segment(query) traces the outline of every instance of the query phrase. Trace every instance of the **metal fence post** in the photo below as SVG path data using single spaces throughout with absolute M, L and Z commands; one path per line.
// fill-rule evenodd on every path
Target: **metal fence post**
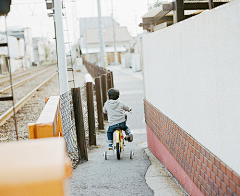
M 109 71 L 107 74 L 107 90 L 108 90 L 113 87 L 110 86 L 112 86 L 111 83 L 111 76 Z
M 102 92 L 103 106 L 104 104 L 107 100 L 107 87 L 106 78 L 106 74 L 104 74 L 101 76 L 101 80 Z M 104 120 L 107 120 L 107 116 L 108 115 L 104 114 Z
M 114 83 L 113 76 L 113 72 L 112 71 L 110 72 L 111 78 L 111 88 L 114 88 Z
M 86 144 L 85 133 L 83 115 L 82 108 L 81 95 L 80 88 L 72 88 L 72 96 L 74 112 L 75 122 L 77 139 L 78 151 L 79 159 L 88 161 L 87 147 Z
M 99 129 L 104 129 L 104 124 L 103 109 L 102 111 L 103 106 L 102 101 L 101 88 L 101 84 L 100 77 L 96 77 L 95 80 L 95 86 L 96 94 L 97 108 L 98 116 L 98 120 L 99 126 L 98 124 Z
M 96 140 L 95 123 L 94 107 L 93 90 L 93 86 L 92 82 L 87 82 L 86 84 L 87 100 L 88 116 L 89 132 L 89 145 L 96 145 Z

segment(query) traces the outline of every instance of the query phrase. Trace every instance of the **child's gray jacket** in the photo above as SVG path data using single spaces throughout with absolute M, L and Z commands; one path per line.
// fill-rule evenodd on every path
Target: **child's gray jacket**
M 130 111 L 130 107 L 129 107 L 122 102 L 117 99 L 118 100 L 107 100 L 104 105 L 103 109 L 103 113 L 107 114 L 108 118 L 109 126 L 111 126 L 125 121 L 125 117 L 124 110 L 126 111 Z

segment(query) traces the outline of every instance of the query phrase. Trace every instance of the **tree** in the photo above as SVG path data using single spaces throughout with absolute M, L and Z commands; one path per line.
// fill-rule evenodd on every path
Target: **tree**
M 150 10 L 154 8 L 159 7 L 162 3 L 162 1 L 158 0 L 156 2 L 150 5 L 149 4 L 148 10 Z
M 50 48 L 51 47 L 47 45 L 46 47 L 45 45 L 45 59 L 48 60 L 49 60 L 48 57 L 49 57 L 51 52 Z

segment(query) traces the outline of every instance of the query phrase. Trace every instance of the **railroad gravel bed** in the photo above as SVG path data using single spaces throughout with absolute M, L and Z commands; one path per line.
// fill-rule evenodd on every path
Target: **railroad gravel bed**
M 22 108 L 18 111 L 16 115 L 18 132 L 19 140 L 25 140 L 29 138 L 28 129 L 28 123 L 35 122 L 39 117 L 45 105 L 45 97 L 54 96 L 58 96 L 59 94 L 59 90 L 58 77 L 56 76 L 53 78 L 36 92 Z M 14 121 L 14 120 L 12 116 L 4 125 L 0 126 L 0 143 L 5 142 L 16 141 L 16 135 Z
M 15 104 L 26 95 L 30 92 L 41 83 L 51 75 L 57 71 L 57 68 L 55 67 L 53 68 L 47 72 L 38 76 L 31 80 L 30 80 L 23 84 L 14 88 L 14 98 Z M 2 115 L 5 111 L 11 107 L 12 107 L 12 102 L 10 101 L 6 101 L 8 102 L 0 102 L 0 115 Z M 3 93 L 2 92 L 2 96 L 8 96 L 12 92 L 9 90 Z
M 13 74 L 12 75 L 13 84 L 14 84 L 24 79 L 26 79 L 26 77 L 30 77 L 32 74 L 36 74 L 36 73 L 41 71 L 54 65 L 47 65 L 45 66 L 35 67 L 31 67 L 31 68 L 24 70 L 26 71 L 17 72 Z M 1 74 L 0 81 L 0 89 L 2 89 L 8 86 L 10 86 L 10 77 L 9 75 L 3 76 Z M 55 66 L 56 68 L 56 65 Z

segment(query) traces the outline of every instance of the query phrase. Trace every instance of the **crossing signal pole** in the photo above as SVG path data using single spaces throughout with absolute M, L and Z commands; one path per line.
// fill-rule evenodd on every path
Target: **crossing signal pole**
M 60 94 L 63 94 L 67 92 L 68 90 L 68 82 L 67 69 L 66 60 L 65 47 L 64 40 L 63 27 L 62 14 L 61 1 L 59 0 L 54 0 L 54 9 L 55 13 L 54 16 L 56 31 L 56 36 L 57 52 L 58 64 L 59 78 Z

